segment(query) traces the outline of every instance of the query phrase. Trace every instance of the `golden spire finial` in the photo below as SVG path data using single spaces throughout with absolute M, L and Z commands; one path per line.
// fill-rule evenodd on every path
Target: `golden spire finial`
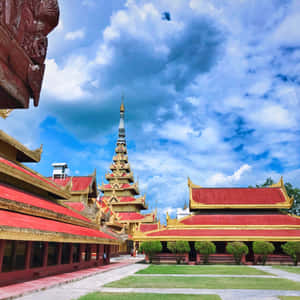
M 124 99 L 124 94 L 122 94 L 122 102 L 120 108 L 120 112 L 125 112 Z
M 0 112 L 0 117 L 4 119 L 6 119 L 8 116 L 12 111 L 12 109 L 1 109 Z

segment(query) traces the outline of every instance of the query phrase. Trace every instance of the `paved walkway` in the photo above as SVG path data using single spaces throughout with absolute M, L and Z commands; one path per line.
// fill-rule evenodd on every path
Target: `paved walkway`
M 300 291 L 272 290 L 250 290 L 242 289 L 238 290 L 234 289 L 199 289 L 177 288 L 171 289 L 139 288 L 101 288 L 100 291 L 103 292 L 126 293 L 147 293 L 170 294 L 188 294 L 192 295 L 210 294 L 219 295 L 222 300 L 234 300 L 238 299 L 249 300 L 278 300 L 277 296 L 300 296 Z
M 294 273 L 281 270 L 282 269 L 273 268 L 270 266 L 250 266 L 253 268 L 277 275 L 279 277 L 287 279 L 298 282 L 300 282 L 300 275 Z
M 110 288 L 102 287 L 106 284 L 132 275 L 137 276 L 148 276 L 195 277 L 246 277 L 251 278 L 255 277 L 260 278 L 283 278 L 295 281 L 300 283 L 300 275 L 291 273 L 267 266 L 250 266 L 252 267 L 270 273 L 270 276 L 264 275 L 242 275 L 188 274 L 134 274 L 138 271 L 149 267 L 145 264 L 135 264 L 135 262 L 142 260 L 143 257 L 134 258 L 128 257 L 114 258 L 115 263 L 110 265 L 69 273 L 49 277 L 20 284 L 12 285 L 0 289 L 0 299 L 12 299 L 17 296 L 24 295 L 18 300 L 35 300 L 39 299 L 46 300 L 67 300 L 76 299 L 83 295 L 93 292 L 136 293 L 182 294 L 194 294 L 198 295 L 205 294 L 210 294 L 219 295 L 222 300 L 233 300 L 242 298 L 244 300 L 278 300 L 277 296 L 300 296 L 300 291 L 274 290 L 252 290 L 243 289 L 238 290 L 226 289 L 200 289 L 176 288 L 172 289 L 144 288 Z
M 129 276 L 140 269 L 144 268 L 144 265 L 139 264 L 135 265 L 136 262 L 142 260 L 143 257 L 134 258 L 124 257 L 120 259 L 112 259 L 113 264 L 92 268 L 47 277 L 39 279 L 11 285 L 4 287 L 0 287 L 0 299 L 12 299 L 29 294 L 31 294 L 20 299 L 40 299 L 44 297 L 46 298 L 42 300 L 50 299 L 61 300 L 79 298 L 83 294 L 68 297 L 70 291 L 66 288 L 69 286 L 80 286 L 87 287 L 85 294 L 92 291 L 92 287 L 85 282 L 93 282 L 93 285 L 96 286 L 95 282 L 105 282 L 103 284 L 116 280 L 113 276 L 117 277 L 116 273 L 120 273 L 124 268 L 129 267 Z M 53 296 L 56 294 L 52 294 L 53 289 L 60 297 Z M 124 274 L 120 279 L 128 275 L 125 271 Z M 110 281 L 106 282 L 104 278 L 110 278 Z M 52 296 L 50 297 L 47 296 L 48 290 Z M 133 271 L 130 273 L 131 267 L 133 267 Z M 93 279 L 89 278 L 93 275 Z M 63 291 L 63 295 L 60 291 L 59 290 Z
M 133 276 L 142 277 L 167 277 L 165 276 L 170 277 L 214 277 L 225 278 L 223 277 L 236 278 L 278 278 L 278 276 L 266 275 L 228 275 L 210 274 L 133 274 Z

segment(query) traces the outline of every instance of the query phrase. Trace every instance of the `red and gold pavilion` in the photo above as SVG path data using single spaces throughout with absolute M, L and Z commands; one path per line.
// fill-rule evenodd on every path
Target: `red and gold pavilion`
M 112 247 L 116 247 L 120 243 L 116 237 L 100 230 L 99 220 L 95 217 L 85 213 L 72 202 L 72 193 L 76 193 L 77 189 L 82 189 L 89 195 L 96 198 L 95 181 L 94 177 L 88 180 L 72 180 L 73 184 L 65 185 L 49 180 L 21 163 L 27 162 L 36 163 L 40 161 L 42 148 L 32 151 L 0 130 L 0 285 L 6 285 L 11 283 L 79 269 L 98 265 L 109 262 L 109 257 Z M 104 251 L 108 258 L 104 263 L 103 256 Z
M 230 241 L 242 241 L 248 244 L 250 251 L 247 257 L 249 261 L 253 261 L 253 253 L 251 247 L 252 242 L 260 240 L 273 242 L 276 249 L 274 254 L 282 254 L 281 244 L 287 241 L 300 241 L 300 218 L 294 215 L 287 214 L 282 212 L 283 209 L 289 209 L 293 203 L 293 198 L 288 197 L 282 178 L 278 183 L 266 188 L 204 188 L 194 184 L 188 179 L 189 193 L 189 205 L 191 213 L 189 216 L 179 219 L 172 219 L 167 215 L 167 226 L 149 230 L 140 229 L 134 233 L 133 240 L 136 241 L 157 240 L 162 241 L 165 253 L 167 251 L 166 244 L 168 241 L 185 240 L 190 242 L 191 250 L 188 257 L 192 261 L 196 259 L 196 255 L 194 245 L 194 241 L 214 241 L 217 247 L 217 254 L 225 253 L 226 243 Z
M 134 181 L 134 178 L 128 159 L 125 135 L 124 116 L 125 110 L 123 102 L 120 108 L 120 115 L 119 136 L 117 142 L 117 146 L 115 150 L 115 155 L 113 158 L 113 162 L 110 167 L 111 172 L 106 174 L 105 177 L 108 182 L 108 184 L 101 183 L 100 189 L 104 194 L 99 198 L 99 202 L 103 208 L 112 213 L 112 219 L 117 223 L 122 224 L 125 228 L 124 232 L 128 236 L 121 245 L 120 253 L 128 253 L 133 249 L 132 236 L 138 226 L 145 223 L 150 224 L 154 223 L 156 218 L 156 213 L 154 212 L 147 214 L 141 214 L 141 210 L 147 209 L 144 196 L 136 198 L 140 193 L 139 190 L 138 183 Z

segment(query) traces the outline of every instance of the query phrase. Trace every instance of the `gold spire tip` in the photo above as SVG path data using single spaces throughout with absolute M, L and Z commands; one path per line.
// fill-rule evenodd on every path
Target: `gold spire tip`
M 124 100 L 124 96 L 122 93 L 122 102 L 120 108 L 120 112 L 125 112 Z

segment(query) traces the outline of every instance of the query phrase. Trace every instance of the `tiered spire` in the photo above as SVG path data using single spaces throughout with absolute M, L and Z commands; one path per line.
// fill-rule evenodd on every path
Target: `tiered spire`
M 120 109 L 120 115 L 119 132 L 119 138 L 118 138 L 117 142 L 118 146 L 120 144 L 126 145 L 125 134 L 125 120 L 124 122 L 125 109 L 123 100 L 122 98 L 122 103 Z
M 134 197 L 140 194 L 139 193 L 138 183 L 135 182 L 128 160 L 127 149 L 125 135 L 125 122 L 124 118 L 125 112 L 125 108 L 123 100 L 120 109 L 120 119 L 119 132 L 117 142 L 117 146 L 115 150 L 115 154 L 113 157 L 113 162 L 110 167 L 111 172 L 107 173 L 105 177 L 109 184 L 103 184 L 100 188 L 104 195 L 103 197 L 115 212 L 138 212 L 142 209 L 146 209 L 145 196 L 137 198 Z

